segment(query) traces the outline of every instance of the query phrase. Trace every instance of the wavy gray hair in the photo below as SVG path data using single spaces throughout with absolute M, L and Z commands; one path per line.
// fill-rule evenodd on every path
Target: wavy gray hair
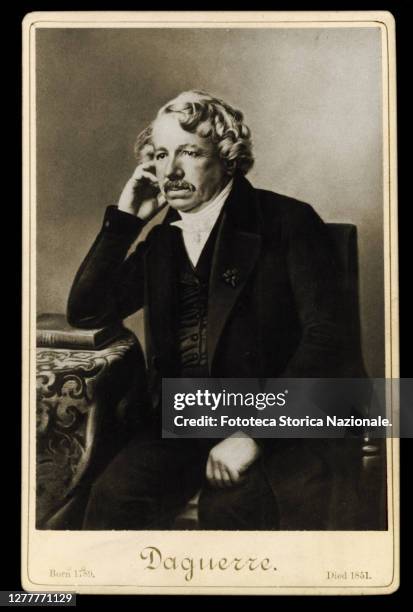
M 163 106 L 157 113 L 157 117 L 163 114 L 176 113 L 181 127 L 189 132 L 197 132 L 200 136 L 211 139 L 217 146 L 219 154 L 226 166 L 228 173 L 232 175 L 238 172 L 245 176 L 254 164 L 252 149 L 251 133 L 244 121 L 242 112 L 235 109 L 222 100 L 202 91 L 196 90 L 183 92 Z M 143 150 L 151 144 L 152 128 L 153 122 L 138 135 L 135 146 L 135 153 L 138 159 L 141 159 Z

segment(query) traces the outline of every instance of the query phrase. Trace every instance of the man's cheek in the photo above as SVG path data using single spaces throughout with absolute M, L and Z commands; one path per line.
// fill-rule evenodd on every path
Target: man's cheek
M 197 183 L 198 173 L 195 168 L 191 165 L 186 163 L 186 164 L 182 165 L 181 167 L 183 171 L 185 180 L 192 184 L 196 184 Z
M 155 163 L 155 173 L 159 181 L 160 180 L 164 180 L 165 175 L 164 168 L 164 164 L 157 162 L 159 163 Z
M 165 182 L 165 177 L 163 173 L 157 171 L 156 174 L 158 181 L 159 188 L 162 194 L 165 195 L 164 185 L 166 181 Z

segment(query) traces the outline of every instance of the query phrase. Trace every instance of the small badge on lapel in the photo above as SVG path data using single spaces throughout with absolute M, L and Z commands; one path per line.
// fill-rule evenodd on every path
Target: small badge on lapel
M 232 268 L 234 269 L 227 269 L 222 275 L 222 277 L 225 283 L 231 285 L 234 289 L 237 285 L 239 280 L 239 274 L 237 268 Z

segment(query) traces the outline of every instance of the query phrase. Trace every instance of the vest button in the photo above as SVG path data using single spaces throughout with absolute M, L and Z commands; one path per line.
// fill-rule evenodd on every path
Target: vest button
M 191 338 L 193 341 L 197 341 L 199 339 L 199 335 L 197 334 L 192 334 Z

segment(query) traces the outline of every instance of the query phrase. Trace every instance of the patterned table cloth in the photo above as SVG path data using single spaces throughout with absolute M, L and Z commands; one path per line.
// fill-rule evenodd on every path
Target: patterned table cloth
M 144 376 L 144 360 L 138 341 L 131 332 L 126 331 L 123 335 L 101 350 L 85 350 L 46 348 L 37 348 L 37 444 L 36 448 L 37 466 L 37 525 L 59 508 L 63 500 L 83 476 L 89 465 L 103 421 L 115 423 L 129 399 L 130 391 L 136 378 Z

